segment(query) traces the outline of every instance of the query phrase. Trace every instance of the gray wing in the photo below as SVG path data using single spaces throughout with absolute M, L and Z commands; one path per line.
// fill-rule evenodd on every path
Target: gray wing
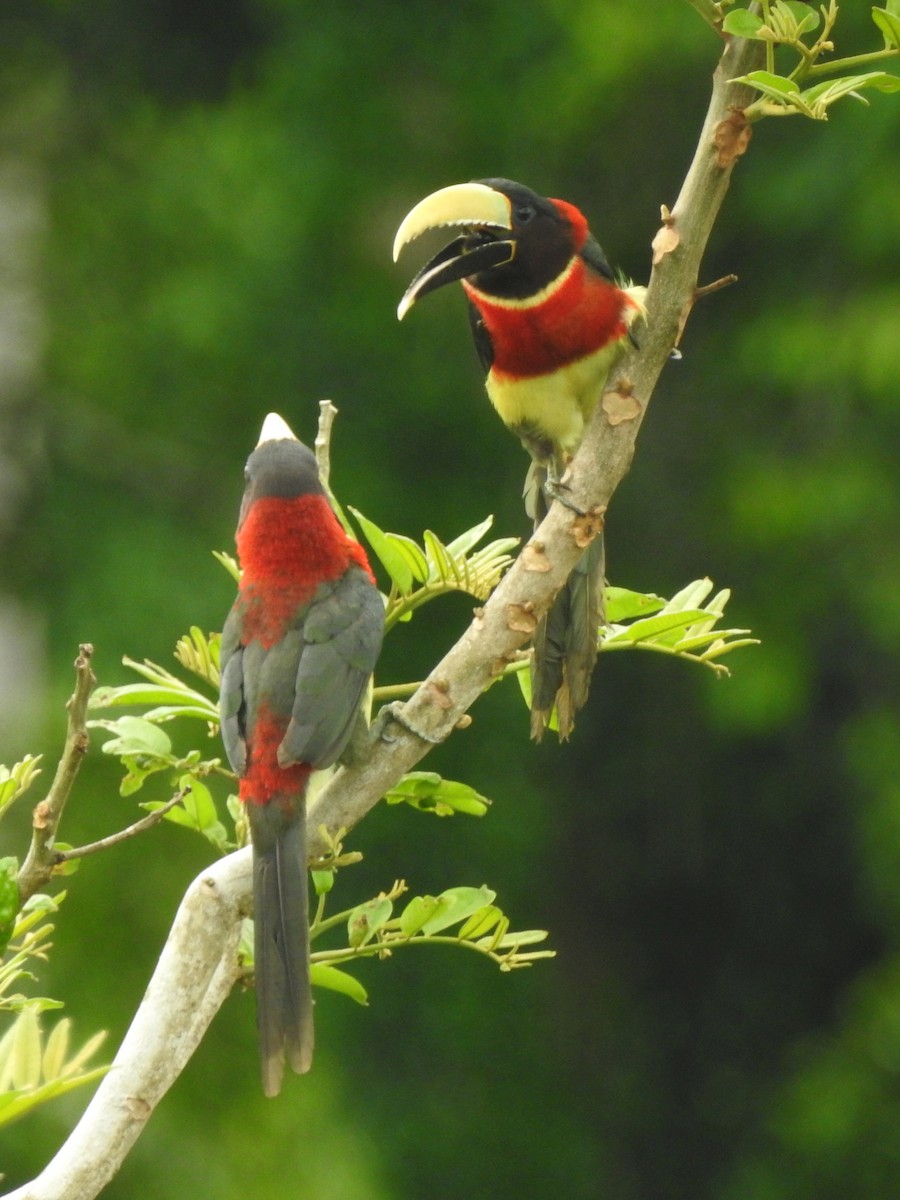
M 220 687 L 219 704 L 221 731 L 227 757 L 232 768 L 239 776 L 244 774 L 247 756 L 246 739 L 246 710 L 244 693 L 243 648 L 240 643 L 240 620 L 236 604 L 230 612 L 223 628 L 220 650 Z
M 283 766 L 306 761 L 318 769 L 332 765 L 339 757 L 349 739 L 364 692 L 380 651 L 384 626 L 384 605 L 379 592 L 362 569 L 354 566 L 338 581 L 320 588 L 305 617 L 303 627 L 303 648 L 298 667 L 291 719 L 278 753 L 279 763 Z

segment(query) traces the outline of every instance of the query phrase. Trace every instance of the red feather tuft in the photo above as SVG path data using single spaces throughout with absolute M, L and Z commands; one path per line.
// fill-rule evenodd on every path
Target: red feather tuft
M 304 793 L 308 779 L 313 769 L 309 764 L 301 763 L 284 768 L 278 765 L 277 756 L 278 748 L 284 737 L 288 721 L 276 717 L 264 702 L 259 708 L 252 738 L 248 740 L 248 761 L 245 773 L 239 782 L 239 795 L 242 802 L 264 805 L 276 798 L 287 808 L 293 808 L 293 798 Z

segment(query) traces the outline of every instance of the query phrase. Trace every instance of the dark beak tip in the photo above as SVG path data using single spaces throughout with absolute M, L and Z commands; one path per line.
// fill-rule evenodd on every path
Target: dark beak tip
M 472 248 L 466 248 L 470 237 L 464 234 L 447 245 L 423 266 L 411 281 L 398 308 L 398 319 L 402 318 L 419 298 L 452 282 L 458 281 L 513 260 L 515 254 L 515 241 L 508 238 L 491 238 Z

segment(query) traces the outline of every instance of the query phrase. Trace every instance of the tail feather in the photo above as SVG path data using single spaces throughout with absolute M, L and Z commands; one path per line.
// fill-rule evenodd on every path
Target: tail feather
M 548 612 L 541 621 L 533 639 L 531 722 L 531 737 L 540 740 L 548 724 L 555 704 L 560 740 L 567 740 L 574 727 L 574 714 L 586 703 L 592 674 L 597 659 L 599 627 L 605 622 L 605 558 L 602 532 L 582 555 Z
M 532 666 L 531 737 L 541 741 L 555 705 L 560 740 L 567 740 L 573 730 L 575 713 L 585 704 L 598 651 L 599 628 L 605 621 L 605 548 L 602 531 L 584 552 L 548 612 L 540 622 L 532 640 L 533 657 Z M 524 488 L 526 510 L 536 527 L 547 513 L 548 505 L 545 490 L 548 474 L 546 465 L 532 460 Z
M 285 1057 L 294 1071 L 304 1074 L 311 1066 L 314 1042 L 313 1007 L 310 981 L 308 899 L 306 871 L 305 807 L 301 802 L 299 812 L 285 813 L 275 802 L 250 809 L 254 848 L 254 943 L 257 1014 L 263 1088 L 267 1096 L 277 1095 L 281 1087 Z

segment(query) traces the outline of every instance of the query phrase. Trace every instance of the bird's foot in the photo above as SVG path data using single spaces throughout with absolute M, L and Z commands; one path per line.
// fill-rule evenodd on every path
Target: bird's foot
M 405 712 L 405 704 L 398 700 L 385 705 L 380 709 L 371 729 L 373 739 L 390 743 L 396 740 L 386 729 L 392 720 L 426 743 L 433 745 L 437 745 L 444 741 L 445 737 L 437 736 L 424 730 L 408 718 Z
M 578 516 L 586 516 L 585 511 L 574 502 L 567 493 L 571 490 L 569 485 L 554 474 L 548 472 L 547 477 L 543 485 L 543 492 L 549 501 L 556 500 Z

